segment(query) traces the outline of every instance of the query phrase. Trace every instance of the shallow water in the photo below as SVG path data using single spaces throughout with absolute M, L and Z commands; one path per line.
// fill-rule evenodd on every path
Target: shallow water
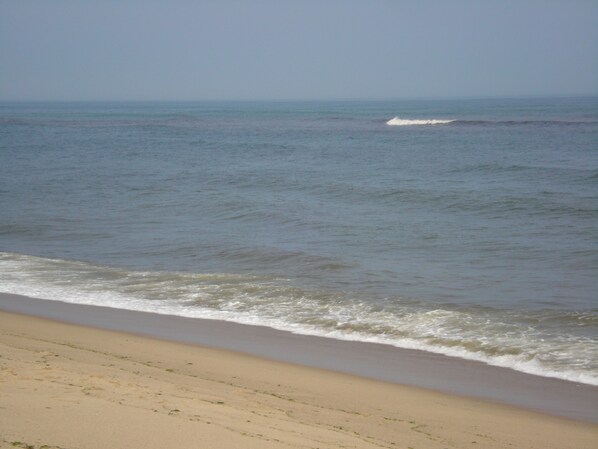
M 51 104 L 1 104 L 0 113 L 0 290 L 51 299 L 258 324 L 306 333 L 425 349 L 510 367 L 527 372 L 598 384 L 595 356 L 597 349 L 598 98 L 564 99 L 379 102 Z

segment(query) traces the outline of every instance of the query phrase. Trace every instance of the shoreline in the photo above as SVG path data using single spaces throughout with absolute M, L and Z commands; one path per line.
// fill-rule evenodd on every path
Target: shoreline
M 173 316 L 87 305 L 73 304 L 9 294 L 0 293 L 0 310 L 78 325 L 215 349 L 229 351 L 304 367 L 328 370 L 396 384 L 519 407 L 524 409 L 598 424 L 598 387 L 585 384 L 538 376 L 476 362 L 418 350 L 397 348 L 389 345 L 338 340 L 329 338 L 301 335 L 260 326 L 252 326 L 222 321 Z
M 2 425 L 0 449 L 23 447 L 38 449 L 74 449 L 194 447 L 211 448 L 281 449 L 400 448 L 427 449 L 502 448 L 585 449 L 592 447 L 598 439 L 598 426 L 497 404 L 335 372 L 268 360 L 231 351 L 178 343 L 0 311 L 0 421 Z

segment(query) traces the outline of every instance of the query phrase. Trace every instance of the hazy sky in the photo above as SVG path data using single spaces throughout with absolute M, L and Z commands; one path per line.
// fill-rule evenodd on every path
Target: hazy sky
M 437 0 L 286 0 L 194 0 L 100 0 L 0 0 L 0 100 L 169 100 L 464 97 L 598 94 L 598 0 Z

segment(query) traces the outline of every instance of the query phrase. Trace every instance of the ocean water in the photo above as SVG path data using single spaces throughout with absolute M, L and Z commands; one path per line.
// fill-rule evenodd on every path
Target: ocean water
M 346 102 L 281 102 L 0 104 L 0 291 L 62 301 L 263 325 L 294 332 L 422 349 L 537 374 L 598 385 L 598 98 Z

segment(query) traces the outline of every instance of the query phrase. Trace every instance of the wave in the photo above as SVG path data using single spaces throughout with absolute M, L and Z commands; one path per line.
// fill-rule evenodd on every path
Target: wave
M 592 337 L 598 318 L 594 309 L 580 313 L 567 311 L 525 312 L 510 312 L 489 308 L 471 308 L 411 301 L 399 297 L 385 298 L 383 302 L 365 301 L 362 295 L 348 291 L 334 292 L 302 288 L 291 284 L 288 279 L 264 276 L 156 271 L 134 271 L 79 262 L 0 252 L 0 291 L 57 301 L 103 306 L 194 318 L 215 319 L 251 325 L 261 325 L 298 334 L 393 345 L 399 347 L 423 350 L 487 363 L 537 375 L 596 385 L 598 380 L 593 354 L 598 348 L 598 341 Z
M 425 125 L 438 125 L 451 123 L 455 120 L 430 119 L 403 119 L 399 117 L 395 117 L 385 123 L 388 125 L 393 126 L 404 126 Z
M 473 126 L 477 125 L 514 126 L 572 126 L 597 125 L 598 121 L 594 120 L 532 120 L 528 119 L 514 120 L 482 120 L 460 119 L 405 119 L 397 116 L 387 121 L 386 124 L 392 126 L 405 126 L 428 125 L 438 125 L 457 124 Z

